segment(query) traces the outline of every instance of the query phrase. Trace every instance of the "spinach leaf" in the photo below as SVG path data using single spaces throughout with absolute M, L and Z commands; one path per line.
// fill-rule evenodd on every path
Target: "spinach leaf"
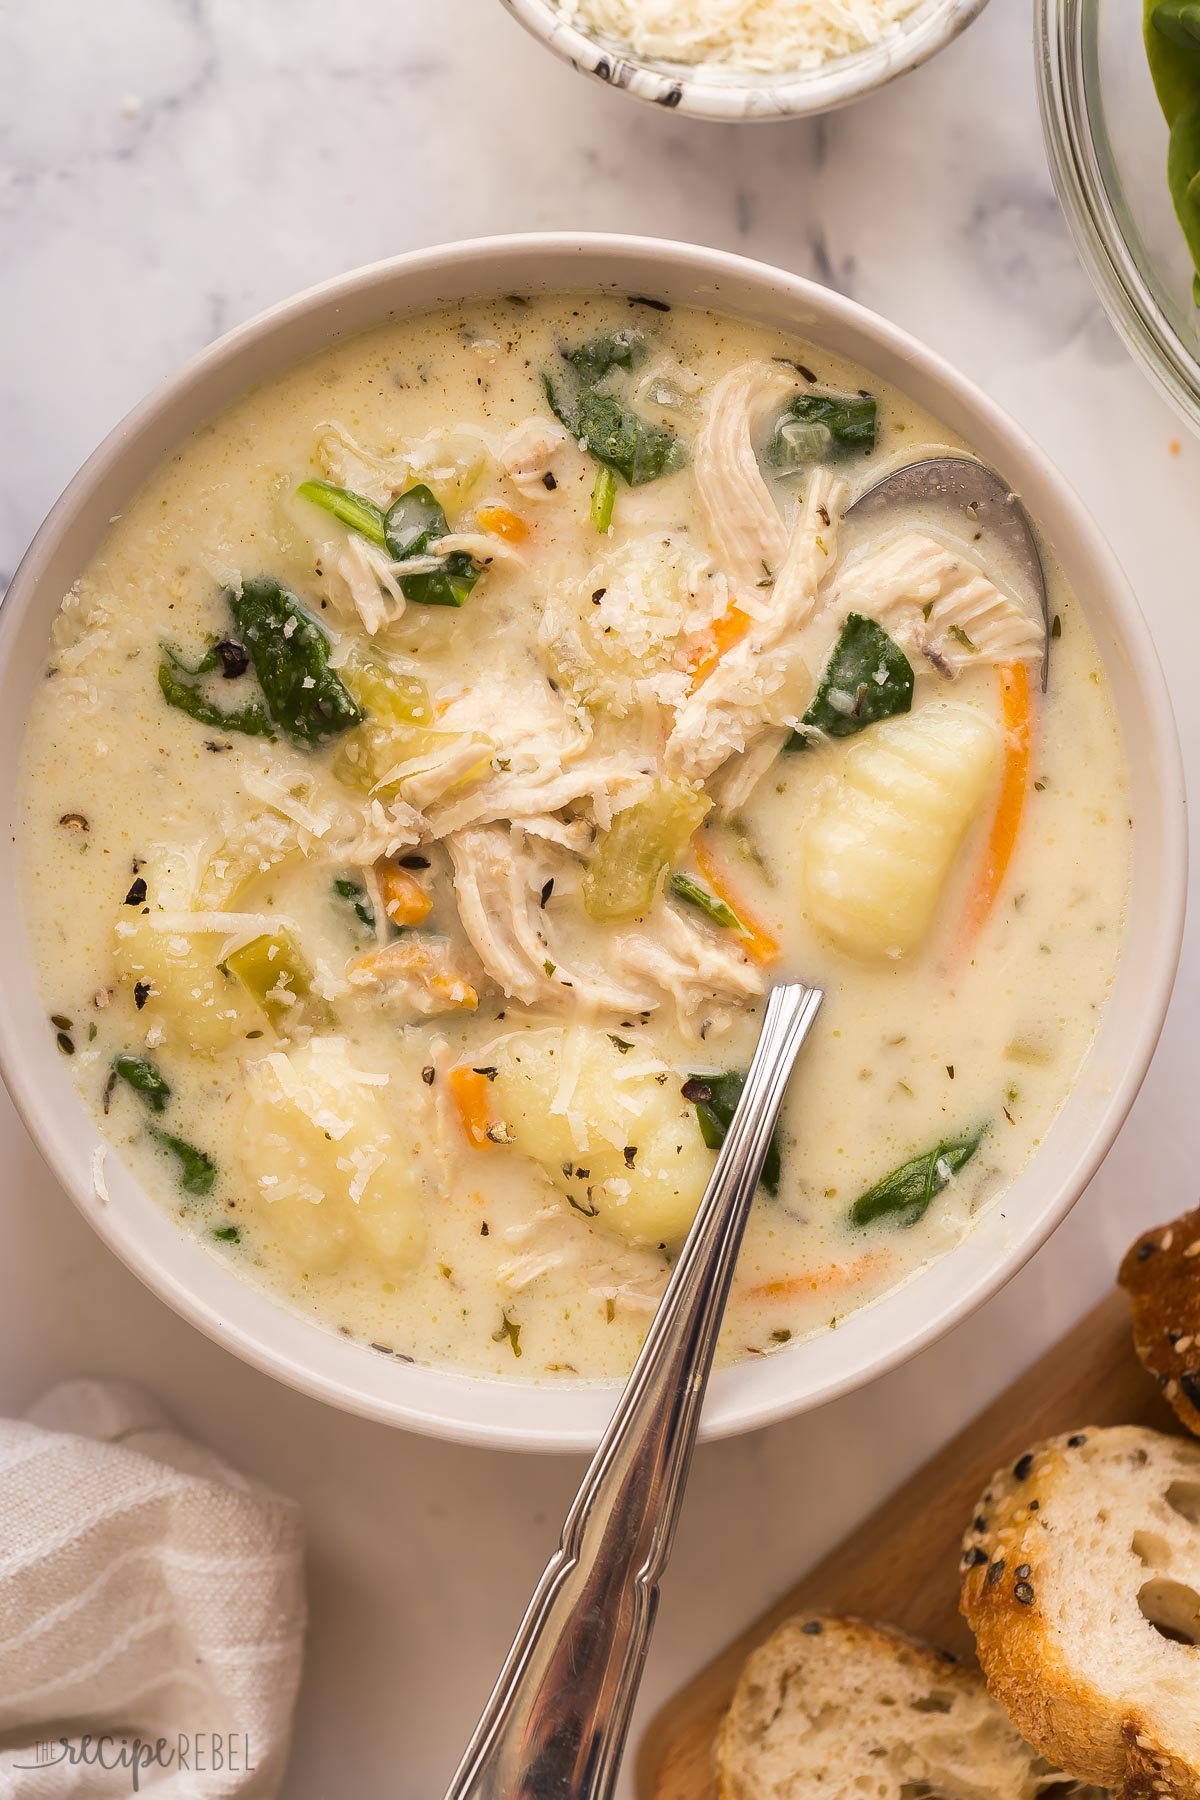
M 271 578 L 260 578 L 246 582 L 239 593 L 230 592 L 229 601 L 272 717 L 280 730 L 300 748 L 315 750 L 359 722 L 365 717 L 329 663 L 330 642 L 314 618 L 288 590 Z
M 615 398 L 578 385 L 573 396 L 556 387 L 549 375 L 543 374 L 543 387 L 552 410 L 572 436 L 582 443 L 593 458 L 621 475 L 630 486 L 644 485 L 683 466 L 687 455 L 684 445 L 672 432 L 645 422 Z
M 595 388 L 614 367 L 632 372 L 644 362 L 648 353 L 648 346 L 644 335 L 635 329 L 628 328 L 608 334 L 600 335 L 565 355 L 582 386 Z
M 375 929 L 376 922 L 375 915 L 364 888 L 357 882 L 349 878 L 336 878 L 333 884 L 334 890 L 337 896 L 349 902 L 360 922 L 371 930 Z
M 920 1221 L 932 1201 L 975 1154 L 987 1129 L 987 1124 L 957 1139 L 944 1140 L 925 1153 L 896 1169 L 858 1198 L 850 1210 L 851 1225 L 864 1226 L 887 1217 L 902 1227 L 911 1227 Z
M 1200 49 L 1200 0 L 1158 0 L 1151 11 L 1151 22 L 1154 29 L 1165 37 L 1188 49 Z
M 601 382 L 615 369 L 632 371 L 644 360 L 648 347 L 641 333 L 627 329 L 600 337 L 563 354 L 572 374 L 569 382 L 557 385 L 551 375 L 543 372 L 542 384 L 552 410 L 570 434 L 582 443 L 597 462 L 618 474 L 631 486 L 643 485 L 681 467 L 687 459 L 686 448 L 672 431 L 647 423 L 612 394 L 599 392 Z
M 877 721 L 910 711 L 914 689 L 914 672 L 905 653 L 875 621 L 853 612 L 847 618 L 822 673 L 818 687 L 797 731 L 793 732 L 784 748 L 791 751 L 805 750 L 812 741 L 805 728 L 835 739 L 851 736 Z
M 385 521 L 383 511 L 371 501 L 351 491 L 322 480 L 308 480 L 300 484 L 297 494 L 328 511 L 342 523 L 381 547 L 385 547 Z
M 1177 217 L 1194 263 L 1200 272 L 1200 160 L 1200 4 L 1195 0 L 1145 0 L 1143 18 L 1145 47 L 1152 80 L 1170 131 L 1166 179 Z M 1194 299 L 1200 305 L 1200 273 L 1194 284 Z
M 116 1056 L 112 1065 L 112 1075 L 123 1080 L 143 1098 L 152 1111 L 160 1114 L 164 1109 L 172 1091 L 169 1085 L 157 1067 L 147 1059 L 125 1054 Z
M 436 541 L 448 534 L 448 525 L 444 511 L 428 487 L 419 483 L 399 496 L 387 512 L 384 522 L 385 543 L 389 553 L 395 561 L 436 553 Z M 418 604 L 462 607 L 482 572 L 469 556 L 462 552 L 454 552 L 444 557 L 441 569 L 403 577 L 399 583 L 406 599 Z
M 725 928 L 744 932 L 745 926 L 731 907 L 702 883 L 683 872 L 674 872 L 669 879 L 669 888 L 675 896 L 702 911 L 717 924 Z
M 190 665 L 176 647 L 165 641 L 160 641 L 160 650 L 171 666 L 184 675 L 195 678 L 211 672 L 216 669 L 220 660 L 215 642 L 211 643 L 198 662 Z
M 154 1126 L 150 1126 L 151 1134 L 164 1150 L 173 1155 L 179 1163 L 178 1177 L 181 1186 L 188 1194 L 205 1195 L 211 1190 L 217 1174 L 217 1165 L 210 1157 L 187 1142 Z
M 813 390 L 799 394 L 780 417 L 765 453 L 765 460 L 770 468 L 787 471 L 874 450 L 877 435 L 877 401 L 870 395 L 839 395 L 822 390 Z
M 707 1147 L 718 1150 L 724 1142 L 745 1085 L 747 1072 L 733 1070 L 714 1074 L 691 1075 L 682 1090 L 684 1098 L 695 1105 L 701 1134 Z M 772 1196 L 777 1194 L 781 1177 L 781 1150 L 778 1128 L 772 1137 L 762 1171 L 761 1184 Z
M 273 740 L 275 735 L 266 712 L 258 702 L 253 702 L 240 709 L 224 710 L 211 701 L 196 687 L 181 678 L 169 660 L 162 660 L 158 670 L 158 684 L 167 704 L 184 712 L 198 722 L 215 730 L 241 733 Z

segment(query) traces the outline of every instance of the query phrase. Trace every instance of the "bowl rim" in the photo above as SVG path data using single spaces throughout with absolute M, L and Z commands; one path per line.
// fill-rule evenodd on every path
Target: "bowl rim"
M 78 573 L 104 529 L 77 555 L 70 535 L 83 533 L 87 509 L 107 520 L 115 487 L 128 497 L 142 485 L 128 467 L 179 410 L 188 418 L 167 440 L 179 444 L 229 402 L 212 397 L 249 356 L 266 367 L 229 390 L 240 395 L 316 351 L 341 331 L 354 334 L 426 304 L 404 299 L 405 288 L 437 282 L 450 299 L 518 292 L 670 293 L 673 300 L 764 319 L 798 334 L 824 331 L 875 371 L 908 387 L 937 391 L 928 403 L 952 429 L 962 414 L 972 442 L 1022 488 L 1036 486 L 1056 517 L 1055 548 L 1084 564 L 1114 624 L 1110 666 L 1134 684 L 1152 777 L 1146 793 L 1154 865 L 1145 890 L 1149 927 L 1136 941 L 1143 968 L 1134 1013 L 1119 1039 L 1117 1078 L 1101 1088 L 1089 1125 L 1067 1151 L 1062 1172 L 1017 1231 L 1007 1226 L 1008 1210 L 993 1205 L 963 1241 L 881 1301 L 847 1316 L 837 1330 L 799 1341 L 783 1356 L 741 1362 L 714 1375 L 701 1431 L 709 1439 L 757 1428 L 842 1396 L 904 1362 L 948 1331 L 1009 1280 L 1064 1218 L 1102 1162 L 1138 1092 L 1162 1028 L 1180 950 L 1185 907 L 1187 848 L 1182 764 L 1171 706 L 1152 640 L 1116 559 L 1070 486 L 1024 432 L 979 388 L 907 333 L 834 292 L 763 263 L 694 245 L 614 234 L 533 233 L 421 249 L 341 275 L 272 306 L 216 341 L 136 405 L 92 454 L 52 509 L 16 571 L 0 615 L 0 694 L 13 683 L 21 630 L 44 652 L 48 629 L 66 585 L 42 580 L 56 554 Z M 104 1142 L 54 1050 L 30 965 L 16 944 L 12 980 L 0 980 L 0 1073 L 39 1151 L 85 1218 L 143 1283 L 209 1337 L 276 1379 L 353 1413 L 453 1440 L 509 1449 L 591 1450 L 603 1432 L 620 1384 L 518 1384 L 453 1370 L 393 1365 L 233 1274 L 117 1164 L 108 1206 L 97 1206 L 90 1158 Z M 8 831 L 0 852 L 14 922 L 21 917 L 14 832 Z M 1078 1096 L 1073 1093 L 1010 1193 L 1027 1188 Z M 824 1373 L 774 1384 L 760 1373 L 792 1362 L 803 1348 Z M 1 759 L 16 768 L 24 735 L 24 704 L 17 704 Z M 291 327 L 322 331 L 302 353 L 281 351 Z M 874 1342 L 893 1315 L 908 1322 L 883 1344 Z M 1136 942 L 1127 928 L 1121 960 Z
M 1084 33 L 1088 13 L 1080 0 L 1035 0 L 1036 64 L 1039 107 L 1052 180 L 1079 254 L 1111 324 L 1181 419 L 1193 430 L 1200 430 L 1200 361 L 1189 351 L 1155 297 L 1127 243 L 1102 175 L 1089 106 Z
M 956 37 L 982 11 L 988 0 L 931 0 L 928 15 L 910 28 L 903 19 L 895 32 L 876 44 L 810 70 L 776 75 L 704 65 L 671 64 L 643 57 L 630 49 L 593 38 L 563 16 L 554 0 L 501 0 L 523 27 L 573 68 L 643 102 L 717 122 L 762 122 L 808 116 L 839 108 L 921 65 Z

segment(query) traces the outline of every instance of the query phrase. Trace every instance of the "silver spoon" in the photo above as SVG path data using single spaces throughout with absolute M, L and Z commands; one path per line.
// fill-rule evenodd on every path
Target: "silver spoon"
M 615 1785 L 656 1614 L 660 1579 L 668 1560 L 684 1492 L 703 1400 L 744 1227 L 794 1062 L 823 1001 L 819 990 L 794 984 L 777 986 L 768 997 L 763 1026 L 741 1099 L 691 1229 L 611 1422 L 567 1516 L 558 1549 L 550 1559 L 445 1800 L 608 1800 Z
M 874 522 L 899 505 L 944 515 L 950 534 L 969 541 L 988 534 L 998 540 L 1011 560 L 1018 588 L 1041 614 L 1045 628 L 1045 646 L 1042 663 L 1042 689 L 1047 687 L 1051 620 L 1044 567 L 1032 524 L 1024 505 L 995 471 L 972 456 L 943 456 L 915 462 L 889 473 L 867 490 L 845 511 L 845 521 L 853 527 Z

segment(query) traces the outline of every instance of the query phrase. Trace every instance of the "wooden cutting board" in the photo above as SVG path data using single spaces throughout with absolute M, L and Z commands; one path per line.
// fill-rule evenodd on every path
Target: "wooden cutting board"
M 663 1708 L 646 1729 L 636 1757 L 639 1800 L 715 1800 L 711 1756 L 716 1732 L 746 1657 L 782 1620 L 803 1609 L 846 1611 L 898 1626 L 968 1659 L 973 1655 L 970 1635 L 958 1612 L 958 1551 L 979 1494 L 997 1468 L 1019 1456 L 1036 1440 L 1087 1425 L 1144 1424 L 1166 1430 L 1179 1429 L 1173 1415 L 1136 1359 L 1132 1344 L 1128 1301 L 1114 1291 L 979 1416 Z

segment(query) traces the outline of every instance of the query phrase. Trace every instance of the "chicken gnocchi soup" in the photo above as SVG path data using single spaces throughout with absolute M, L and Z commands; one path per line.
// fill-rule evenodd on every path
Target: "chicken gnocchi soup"
M 893 466 L 963 446 L 904 396 L 820 350 L 732 320 L 632 298 L 514 298 L 402 323 L 335 347 L 237 404 L 190 439 L 140 492 L 64 602 L 28 726 L 23 797 L 28 914 L 49 1023 L 107 1143 L 215 1257 L 383 1354 L 519 1378 L 617 1378 L 631 1366 L 735 1109 L 770 983 L 800 976 L 827 990 L 762 1179 L 723 1333 L 724 1359 L 774 1354 L 902 1282 L 957 1241 L 1024 1167 L 1088 1052 L 1114 971 L 1125 904 L 1129 830 L 1121 745 L 1099 658 L 1079 604 L 1052 572 L 1052 629 L 971 520 L 900 513 L 863 531 L 847 513 L 855 497 Z

